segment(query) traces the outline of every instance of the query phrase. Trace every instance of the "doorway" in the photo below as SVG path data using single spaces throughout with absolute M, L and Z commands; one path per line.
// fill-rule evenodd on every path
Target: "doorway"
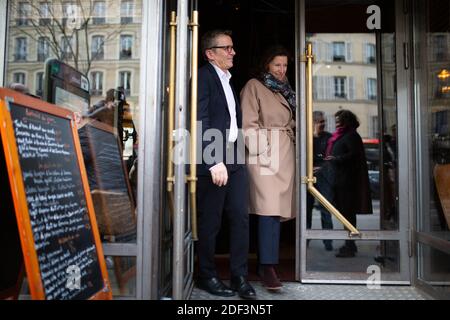
M 409 163 L 410 146 L 407 114 L 402 108 L 408 108 L 408 67 L 403 51 L 408 32 L 404 29 L 406 16 L 401 1 L 378 1 L 375 8 L 381 12 L 380 28 L 368 29 L 368 9 L 372 2 L 355 0 L 342 2 L 331 0 L 316 1 L 298 0 L 279 2 L 272 0 L 225 1 L 193 1 L 199 13 L 199 39 L 208 29 L 231 29 L 236 53 L 235 65 L 232 71 L 234 88 L 238 93 L 253 75 L 259 55 L 268 45 L 279 44 L 285 46 L 292 54 L 293 58 L 288 69 L 288 77 L 298 96 L 297 123 L 297 219 L 284 223 L 281 236 L 280 263 L 282 280 L 309 283 L 367 283 L 369 276 L 376 273 L 381 284 L 410 284 L 411 240 L 410 198 L 408 166 L 399 166 L 399 163 Z M 320 206 L 316 203 L 312 209 L 311 227 L 308 228 L 306 209 L 307 186 L 303 183 L 306 173 L 306 82 L 311 82 L 313 94 L 313 110 L 324 112 L 327 131 L 335 131 L 334 114 L 341 109 L 349 109 L 358 116 L 361 125 L 358 130 L 363 142 L 372 206 L 372 214 L 357 215 L 356 226 L 360 236 L 354 239 L 333 216 L 331 229 L 323 229 Z M 219 236 L 217 255 L 220 278 L 228 279 L 228 229 L 224 220 L 223 232 Z M 250 280 L 256 280 L 256 241 L 255 224 L 251 223 L 251 247 L 249 268 Z M 307 43 L 311 43 L 315 57 L 312 77 L 307 80 L 304 59 Z M 358 250 L 354 257 L 337 257 L 338 250 L 346 240 L 355 240 Z M 185 284 L 191 281 L 192 250 L 180 250 L 180 254 L 190 253 L 184 259 L 188 277 L 177 281 Z M 179 241 L 181 246 L 191 242 L 190 220 L 186 220 L 188 228 Z M 169 259 L 160 262 L 165 265 L 167 283 L 170 287 L 170 270 L 177 272 Z M 167 6 L 165 45 L 169 49 L 169 25 L 171 9 Z M 176 51 L 192 49 L 189 41 L 182 43 L 178 39 Z M 187 192 L 179 198 L 185 208 L 189 207 Z M 331 240 L 333 248 L 327 251 L 323 240 Z M 179 10 L 181 1 L 172 1 L 172 8 Z M 183 66 L 177 66 L 181 71 L 190 63 L 183 60 Z M 204 63 L 200 53 L 198 57 L 200 66 Z M 177 233 L 170 230 L 168 240 Z M 166 257 L 172 257 L 170 245 Z M 191 74 L 183 74 L 184 80 Z M 168 66 L 169 55 L 165 55 Z M 184 172 L 179 169 L 180 178 Z
M 236 53 L 234 60 L 234 66 L 231 70 L 233 84 L 235 91 L 239 94 L 247 81 L 256 76 L 259 60 L 264 50 L 272 45 L 283 45 L 291 54 L 287 75 L 292 87 L 295 88 L 295 11 L 296 5 L 295 0 L 283 1 L 261 1 L 250 0 L 246 1 L 199 1 L 200 23 L 200 37 L 208 30 L 217 29 L 232 30 L 233 43 Z M 295 281 L 296 245 L 296 219 L 282 223 L 280 245 L 280 262 L 277 268 L 277 273 L 282 281 Z M 217 239 L 216 261 L 220 278 L 229 280 L 229 231 L 226 219 L 222 223 L 222 228 Z M 249 280 L 258 282 L 257 267 L 257 220 L 255 215 L 250 215 L 250 243 L 249 266 Z M 205 63 L 199 55 L 199 65 Z

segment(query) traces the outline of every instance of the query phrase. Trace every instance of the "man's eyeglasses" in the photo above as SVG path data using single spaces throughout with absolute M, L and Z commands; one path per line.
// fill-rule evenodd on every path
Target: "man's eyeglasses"
M 217 49 L 215 48 L 220 49 L 218 48 L 223 49 L 228 53 L 232 53 L 232 52 L 234 48 L 235 47 L 231 46 L 227 45 L 229 46 L 215 46 L 208 49 Z

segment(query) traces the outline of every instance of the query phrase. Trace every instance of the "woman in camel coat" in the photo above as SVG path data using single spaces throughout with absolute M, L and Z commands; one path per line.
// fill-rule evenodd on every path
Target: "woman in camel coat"
M 260 266 L 259 270 L 263 285 L 269 290 L 279 290 L 282 285 L 277 276 L 274 267 L 278 262 L 280 230 L 280 222 L 286 220 L 294 218 L 296 210 L 295 205 L 295 108 L 296 101 L 295 93 L 290 86 L 286 76 L 288 60 L 288 53 L 283 47 L 272 47 L 263 57 L 259 76 L 248 81 L 241 93 L 241 105 L 243 116 L 243 128 L 246 139 L 246 158 L 250 184 L 249 213 L 258 215 L 258 254 Z

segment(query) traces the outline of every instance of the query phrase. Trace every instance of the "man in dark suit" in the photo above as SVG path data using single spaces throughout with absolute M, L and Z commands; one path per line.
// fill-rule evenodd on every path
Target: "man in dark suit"
M 248 269 L 249 231 L 248 202 L 248 178 L 243 155 L 238 145 L 242 136 L 238 129 L 242 127 L 242 116 L 239 101 L 230 83 L 231 74 L 228 70 L 233 66 L 233 60 L 235 53 L 230 31 L 214 30 L 206 33 L 202 38 L 202 51 L 204 58 L 208 61 L 198 72 L 198 119 L 203 127 L 200 131 L 202 156 L 202 161 L 198 166 L 198 187 L 197 191 L 198 227 L 199 240 L 197 249 L 199 270 L 198 287 L 207 291 L 212 294 L 222 296 L 233 296 L 236 290 L 240 297 L 247 299 L 256 299 L 256 293 L 247 280 Z M 231 289 L 224 284 L 218 277 L 214 260 L 216 238 L 220 230 L 223 211 L 230 222 L 230 249 Z M 208 135 L 214 136 L 213 141 L 209 140 Z

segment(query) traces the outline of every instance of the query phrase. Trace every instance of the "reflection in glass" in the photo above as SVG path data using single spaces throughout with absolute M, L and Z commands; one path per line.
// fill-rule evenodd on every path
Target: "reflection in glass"
M 121 23 L 124 24 L 128 24 L 133 22 L 134 10 L 134 1 L 130 0 L 122 0 L 121 5 L 120 15 L 121 17 Z
M 94 4 L 93 23 L 94 24 L 104 24 L 106 21 L 106 5 L 104 1 L 95 1 Z
M 42 72 L 38 72 L 36 75 L 36 90 L 35 92 L 36 96 L 41 97 L 43 96 L 44 82 L 44 73 Z
M 13 78 L 15 83 L 19 83 L 25 85 L 26 79 L 26 74 L 22 72 L 18 72 L 13 74 Z
M 128 177 L 130 188 L 124 191 L 124 182 L 108 178 L 107 170 L 97 171 L 97 188 L 91 189 L 100 225 L 103 225 L 102 240 L 110 242 L 136 242 L 136 224 L 134 206 L 125 204 L 135 203 L 136 198 L 137 164 L 137 138 L 140 131 L 138 120 L 139 116 L 139 90 L 131 90 L 132 83 L 137 83 L 140 75 L 140 65 L 139 56 L 130 53 L 140 51 L 141 13 L 142 0 L 116 2 L 112 0 L 64 1 L 59 3 L 54 1 L 15 0 L 9 2 L 9 14 L 12 22 L 8 27 L 8 47 L 13 48 L 7 57 L 5 78 L 7 85 L 16 82 L 24 84 L 30 93 L 43 96 L 47 86 L 45 76 L 45 61 L 49 58 L 54 58 L 69 65 L 89 79 L 90 97 L 77 98 L 78 92 L 69 86 L 56 88 L 54 97 L 58 104 L 68 108 L 80 110 L 78 125 L 80 129 L 94 120 L 110 127 L 109 131 L 114 133 L 122 152 L 118 154 L 117 159 L 108 165 L 111 172 L 113 168 L 122 168 Z M 107 164 L 105 154 L 111 155 L 106 149 L 102 150 L 92 163 L 86 158 L 86 167 L 93 165 L 98 168 Z M 104 215 L 102 219 L 102 212 L 117 212 L 119 216 L 128 218 L 119 225 Z M 91 148 L 97 141 L 91 141 L 88 133 L 84 148 Z M 128 55 L 124 60 L 117 59 L 124 52 Z M 126 94 L 119 100 L 119 92 Z M 121 232 L 111 232 L 117 229 Z
M 39 7 L 39 12 L 40 16 L 39 20 L 39 24 L 42 26 L 50 25 L 51 23 L 51 18 L 50 3 L 48 2 L 40 2 Z
M 103 93 L 103 72 L 95 71 L 96 72 L 91 72 L 91 79 L 90 77 L 91 85 L 91 95 L 94 96 L 101 96 Z
M 92 51 L 91 53 L 93 61 L 94 60 L 103 60 L 104 58 L 104 46 L 105 40 L 103 36 L 93 36 L 92 39 L 91 49 Z
M 381 129 L 379 151 L 379 165 L 377 169 L 379 173 L 380 203 L 380 226 L 382 230 L 398 230 L 399 226 L 398 203 L 398 175 L 397 170 L 398 166 L 397 125 L 397 88 L 396 83 L 397 79 L 395 62 L 393 57 L 395 53 L 395 38 L 393 33 L 385 33 L 381 35 L 380 43 L 383 49 L 381 52 L 381 78 L 382 94 L 381 99 L 382 107 L 382 111 L 380 119 L 381 125 Z
M 24 26 L 28 25 L 30 21 L 31 9 L 31 4 L 26 2 L 27 1 L 23 1 L 18 3 L 17 10 L 16 25 L 19 26 Z
M 419 184 L 419 192 L 420 204 L 418 221 L 419 231 L 428 233 L 441 239 L 450 240 L 450 208 L 449 204 L 450 194 L 450 79 L 449 71 L 450 65 L 448 58 L 450 54 L 448 43 L 450 36 L 450 17 L 443 8 L 449 8 L 450 1 L 441 0 L 434 3 L 415 1 L 415 47 L 417 51 L 416 58 L 416 83 L 418 111 L 417 115 L 420 119 L 419 134 L 418 141 L 420 146 L 418 158 L 422 180 Z
M 48 38 L 46 37 L 39 37 L 38 40 L 37 59 L 40 62 L 45 62 L 46 59 L 49 58 L 50 52 L 50 43 Z
M 136 257 L 131 257 L 106 256 L 105 259 L 109 278 L 113 292 L 113 296 L 132 297 L 136 296 Z
M 446 292 L 448 295 L 450 292 L 450 255 L 438 250 L 423 244 L 419 244 L 419 278 L 423 281 L 432 286 L 436 289 L 440 291 Z
M 357 252 L 354 257 L 342 259 L 335 256 L 336 250 L 328 251 L 323 244 L 323 240 L 309 240 L 307 245 L 306 262 L 306 270 L 310 272 L 351 272 L 366 273 L 368 268 L 374 265 L 380 267 L 381 273 L 388 273 L 399 272 L 400 268 L 400 254 L 398 241 L 356 241 Z M 345 240 L 331 240 L 334 248 L 338 248 L 344 245 Z M 380 255 L 380 248 L 384 248 L 384 255 Z
M 133 39 L 133 37 L 129 35 L 121 35 L 120 40 L 120 59 L 131 59 L 132 55 Z
M 26 61 L 27 59 L 27 38 L 23 37 L 19 37 L 15 39 L 16 44 L 15 45 L 15 61 Z
M 396 110 L 396 72 L 394 59 L 395 45 L 393 34 L 356 33 L 312 33 L 307 35 L 307 41 L 312 43 L 315 56 L 315 62 L 313 66 L 313 101 L 314 111 L 324 112 L 325 131 L 332 133 L 336 130 L 334 114 L 339 110 L 347 109 L 356 114 L 360 123 L 358 132 L 363 139 L 364 147 L 368 170 L 373 211 L 373 215 L 358 215 L 358 229 L 365 230 L 398 230 L 397 197 L 397 174 L 396 125 L 397 121 Z M 312 228 L 327 229 L 327 227 L 313 222 L 323 220 L 323 216 L 320 212 L 320 206 L 316 203 L 312 212 Z M 341 229 L 341 225 L 333 216 L 333 228 Z M 381 66 L 376 65 L 378 55 L 380 55 Z M 378 46 L 384 49 L 377 52 Z

